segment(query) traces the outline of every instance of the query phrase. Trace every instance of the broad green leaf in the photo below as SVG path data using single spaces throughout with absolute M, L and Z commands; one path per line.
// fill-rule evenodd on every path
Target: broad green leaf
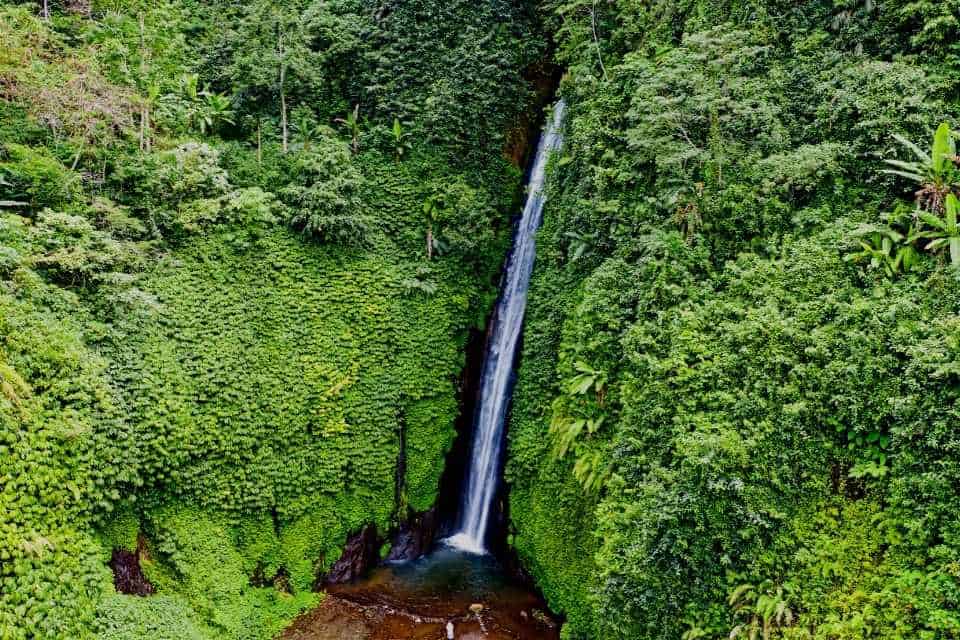
M 948 158 L 953 155 L 953 142 L 950 133 L 950 128 L 948 123 L 944 122 L 938 128 L 935 134 L 932 151 L 932 166 L 934 171 L 937 175 L 942 174 L 946 167 L 949 160 Z

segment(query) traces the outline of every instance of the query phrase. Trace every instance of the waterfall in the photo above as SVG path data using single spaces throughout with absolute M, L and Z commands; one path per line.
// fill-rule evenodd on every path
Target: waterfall
M 504 426 L 512 389 L 513 368 L 527 301 L 527 293 L 535 256 L 535 234 L 540 225 L 545 198 L 543 191 L 547 164 L 550 154 L 559 148 L 562 141 L 561 129 L 564 117 L 565 103 L 560 99 L 553 109 L 553 116 L 541 137 L 529 179 L 527 199 L 516 229 L 484 359 L 477 410 L 475 414 L 470 464 L 461 503 L 457 532 L 446 541 L 450 545 L 472 553 L 485 553 L 485 540 L 493 501 L 498 487 L 504 437 Z

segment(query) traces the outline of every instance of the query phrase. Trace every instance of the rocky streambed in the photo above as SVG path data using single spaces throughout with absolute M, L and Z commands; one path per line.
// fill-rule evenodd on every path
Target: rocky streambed
M 541 598 L 506 574 L 493 557 L 467 554 L 442 546 L 431 554 L 415 561 L 387 564 L 377 569 L 367 578 L 352 583 L 328 587 L 324 603 L 297 619 L 281 636 L 284 640 L 450 640 L 558 640 L 559 624 L 550 615 Z

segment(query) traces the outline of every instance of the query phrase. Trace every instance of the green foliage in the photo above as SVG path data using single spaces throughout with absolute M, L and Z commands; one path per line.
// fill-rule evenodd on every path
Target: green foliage
M 138 542 L 138 537 L 140 533 L 140 521 L 138 513 L 129 505 L 124 505 L 123 507 L 115 510 L 105 518 L 105 522 L 101 524 L 99 532 L 103 539 L 104 547 L 108 549 L 121 549 L 133 552 L 137 550 Z
M 107 362 L 86 348 L 83 341 L 85 319 L 73 296 L 43 283 L 29 272 L 14 271 L 15 290 L 0 292 L 0 482 L 0 617 L 0 635 L 18 640 L 29 638 L 89 638 L 96 607 L 95 595 L 110 587 L 109 574 L 99 546 L 84 530 L 93 514 L 108 512 L 136 478 L 129 467 L 103 464 L 102 460 L 121 460 L 133 444 L 106 372 Z
M 17 640 L 56 638 L 94 639 L 92 632 L 96 617 L 97 596 L 111 589 L 111 579 L 102 550 L 89 536 L 69 529 L 48 532 L 44 535 L 25 527 L 4 523 L 0 528 L 3 541 L 0 545 L 0 578 L 5 586 L 0 601 L 0 632 L 5 637 Z
M 410 134 L 404 130 L 403 126 L 399 119 L 395 117 L 391 131 L 392 135 L 392 141 L 395 155 L 397 160 L 403 159 L 412 146 L 409 140 Z
M 498 227 L 502 227 L 504 221 L 489 195 L 481 189 L 474 188 L 461 179 L 439 181 L 433 188 L 433 194 L 424 201 L 423 210 L 427 224 L 427 256 L 448 254 L 472 262 L 482 263 L 495 257 L 485 253 L 495 239 Z
M 918 254 L 908 242 L 908 238 L 893 229 L 867 225 L 859 228 L 856 233 L 861 248 L 859 252 L 848 254 L 845 259 L 855 262 L 866 262 L 871 270 L 881 270 L 886 277 L 891 278 L 902 272 L 908 272 L 914 267 L 918 260 Z M 914 241 L 912 236 L 909 241 Z
M 340 124 L 345 130 L 350 138 L 351 148 L 354 153 L 358 153 L 361 133 L 360 116 L 360 104 L 354 106 L 353 110 L 349 112 L 345 118 L 337 118 L 336 122 Z
M 362 247 L 371 244 L 375 230 L 374 220 L 364 212 L 360 196 L 364 185 L 364 179 L 353 163 L 346 146 L 336 140 L 324 139 L 311 151 L 303 153 L 297 160 L 297 175 L 305 184 L 295 183 L 285 188 L 281 194 L 285 202 L 291 209 L 289 223 L 307 235 L 311 235 L 324 242 Z
M 629 639 L 758 637 L 808 639 L 949 638 L 957 633 L 956 525 L 950 517 L 958 475 L 951 421 L 956 371 L 956 278 L 934 252 L 947 250 L 953 231 L 946 205 L 954 162 L 949 124 L 938 129 L 934 152 L 907 144 L 955 117 L 954 45 L 916 37 L 921 31 L 950 33 L 949 8 L 917 3 L 804 2 L 786 9 L 768 2 L 586 2 L 545 2 L 561 60 L 569 66 L 560 88 L 569 105 L 565 150 L 552 175 L 538 251 L 510 428 L 510 511 L 517 550 L 554 609 L 567 615 L 564 638 Z M 905 199 L 901 177 L 942 190 L 939 211 L 924 196 L 919 214 Z M 918 156 L 893 167 L 910 175 L 881 173 L 884 158 L 897 157 L 891 136 Z
M 221 195 L 228 190 L 228 175 L 219 165 L 219 154 L 216 149 L 204 143 L 185 143 L 170 151 L 161 152 L 157 158 L 158 166 L 156 170 L 158 183 L 156 187 L 177 206 L 193 200 Z
M 956 2 L 823 2 L 578 0 L 532 4 L 457 0 L 206 3 L 97 1 L 86 16 L 54 3 L 52 19 L 40 20 L 30 6 L 0 8 L 0 613 L 2 638 L 269 638 L 317 598 L 314 582 L 337 558 L 348 535 L 371 523 L 384 535 L 400 516 L 432 506 L 458 408 L 455 384 L 468 329 L 483 325 L 520 177 L 500 156 L 531 91 L 521 75 L 548 50 L 536 23 L 544 21 L 567 72 L 560 89 L 570 104 L 566 149 L 553 169 L 512 416 L 508 467 L 513 543 L 553 607 L 566 616 L 564 639 L 778 637 L 793 640 L 948 639 L 960 634 L 957 512 L 959 331 L 955 266 L 959 260 L 954 139 L 958 59 Z M 159 595 L 138 599 L 113 593 L 107 563 L 110 550 L 143 546 L 142 562 Z M 904 201 L 903 178 L 921 188 L 917 216 Z M 930 151 L 911 145 L 939 122 Z
M 952 192 L 946 195 L 944 206 L 945 213 L 943 218 L 924 212 L 919 213 L 920 219 L 932 230 L 928 231 L 922 231 L 914 235 L 912 239 L 930 239 L 924 248 L 929 251 L 936 251 L 947 248 L 950 258 L 951 266 L 960 267 L 960 229 L 957 224 L 957 218 L 960 213 L 960 202 Z
M 515 125 L 510 105 L 527 103 L 529 89 L 516 72 L 538 59 L 545 47 L 541 36 L 532 28 L 530 15 L 521 4 L 502 0 L 479 4 L 465 0 L 420 0 L 383 9 L 374 2 L 351 2 L 361 15 L 354 19 L 372 43 L 354 62 L 353 92 L 363 99 L 363 111 L 369 119 L 389 122 L 396 117 L 413 124 L 416 137 L 454 152 L 460 163 L 477 161 L 501 152 L 508 132 Z
M 745 584 L 739 586 L 729 595 L 729 604 L 734 608 L 734 617 L 747 620 L 735 626 L 728 637 L 733 639 L 742 637 L 754 640 L 761 637 L 768 640 L 777 628 L 790 626 L 794 621 L 794 615 L 789 605 L 788 597 L 783 586 L 775 585 L 769 579 L 759 585 Z
M 910 271 L 919 261 L 917 249 L 937 252 L 948 247 L 951 265 L 955 267 L 960 266 L 960 236 L 956 222 L 960 203 L 956 195 L 958 185 L 957 160 L 954 136 L 947 123 L 942 123 L 935 134 L 931 151 L 927 153 L 904 138 L 897 136 L 898 140 L 910 149 L 918 159 L 914 163 L 887 159 L 886 163 L 898 168 L 884 172 L 907 178 L 919 184 L 920 188 L 915 194 L 917 207 L 908 230 L 903 234 L 895 228 L 864 225 L 857 232 L 862 251 L 846 256 L 851 261 L 868 261 L 871 269 L 882 268 L 887 277 L 893 277 L 901 271 Z
M 894 6 L 897 16 L 910 35 L 910 44 L 918 50 L 931 53 L 945 65 L 955 71 L 960 60 L 960 51 L 958 51 L 958 36 L 960 36 L 960 24 L 957 17 L 960 9 L 954 0 L 947 0 L 943 2 L 931 2 L 927 0 L 917 0 Z
M 54 208 L 69 207 L 78 203 L 82 193 L 80 176 L 67 168 L 57 159 L 43 149 L 39 150 L 16 144 L 8 144 L 3 150 L 0 163 L 0 177 L 4 180 L 0 184 L 4 189 L 4 199 L 25 202 L 34 208 L 50 207 Z
M 0 431 L 0 638 L 15 640 L 83 640 L 99 638 L 269 638 L 321 597 L 313 592 L 318 577 L 337 560 L 347 537 L 371 523 L 384 538 L 401 517 L 433 506 L 459 406 L 454 381 L 463 367 L 463 343 L 488 312 L 507 234 L 502 222 L 518 192 L 519 174 L 502 159 L 501 143 L 527 103 L 522 68 L 543 50 L 539 39 L 524 43 L 532 18 L 513 6 L 408 2 L 378 17 L 379 6 L 355 0 L 317 3 L 94 2 L 88 14 L 54 2 L 50 20 L 37 18 L 34 6 L 0 7 Z M 423 261 L 423 200 L 452 183 L 442 225 L 459 260 Z M 107 562 L 116 547 L 136 552 L 158 594 L 143 599 L 114 593 Z M 444 117 L 452 110 L 476 127 L 481 146 L 457 136 Z M 338 140 L 334 120 L 352 111 L 356 125 Z M 401 456 L 408 462 L 402 478 L 395 471 Z M 277 221 L 287 222 L 310 238 L 299 237 Z M 470 160 L 450 164 L 455 149 Z
M 106 640 L 137 640 L 147 637 L 163 640 L 203 640 L 207 638 L 194 618 L 194 614 L 184 600 L 176 596 L 159 595 L 148 598 L 117 594 L 105 597 L 98 610 L 97 629 L 97 637 Z
M 198 94 L 201 99 L 196 118 L 199 126 L 200 133 L 205 134 L 209 132 L 213 132 L 227 124 L 234 125 L 234 113 L 229 98 L 225 95 L 212 92 L 207 88 Z
M 232 538 L 232 529 L 225 520 L 183 506 L 159 509 L 149 514 L 146 531 L 151 540 L 151 555 L 155 557 L 143 569 L 161 594 L 167 592 L 182 593 L 193 612 L 207 629 L 206 637 L 256 638 L 273 637 L 287 620 L 317 602 L 317 596 L 308 589 L 298 589 L 293 593 L 279 591 L 271 585 L 267 587 L 251 586 L 251 573 Z
M 677 312 L 665 325 L 637 325 L 626 340 L 628 358 L 635 358 L 636 382 L 629 382 L 617 448 L 622 456 L 601 519 L 605 543 L 598 559 L 610 572 L 600 605 L 609 613 L 636 605 L 637 620 L 648 619 L 652 629 L 671 624 L 665 611 L 676 604 L 650 593 L 705 594 L 722 590 L 724 566 L 734 568 L 763 549 L 769 533 L 790 517 L 792 496 L 817 495 L 826 479 L 821 469 L 878 460 L 868 445 L 889 432 L 896 419 L 890 409 L 897 404 L 901 366 L 890 351 L 907 340 L 919 340 L 924 334 L 922 319 L 936 316 L 938 302 L 924 300 L 915 286 L 908 283 L 878 298 L 848 282 L 838 257 L 826 248 L 827 236 L 794 244 L 780 266 L 745 258 L 726 276 L 722 294 Z M 902 319 L 896 327 L 882 321 L 888 306 L 897 307 Z M 835 423 L 847 431 L 839 441 L 833 435 Z M 859 394 L 836 395 L 838 389 L 863 389 Z M 644 541 L 639 548 L 626 544 L 631 539 Z M 714 567 L 716 579 L 709 579 L 706 567 Z M 643 611 L 661 612 L 649 618 Z
M 451 386 L 445 371 L 456 371 L 462 358 L 456 350 L 463 338 L 453 319 L 467 299 L 448 284 L 428 300 L 400 301 L 393 293 L 400 285 L 377 258 L 359 256 L 342 265 L 343 254 L 305 245 L 280 228 L 267 234 L 256 251 L 238 253 L 223 244 L 223 233 L 189 243 L 177 255 L 178 264 L 151 274 L 140 286 L 157 297 L 162 309 L 151 319 L 120 319 L 115 376 L 136 393 L 126 399 L 127 410 L 141 427 L 137 435 L 146 476 L 161 485 L 169 483 L 205 506 L 237 513 L 275 508 L 283 519 L 296 519 L 312 502 L 330 495 L 350 496 L 369 507 L 368 519 L 383 524 L 390 514 L 400 421 L 409 398 L 439 403 L 433 418 L 448 417 L 437 433 L 443 453 L 452 434 Z M 271 362 L 298 361 L 296 369 L 277 368 Z M 183 437 L 201 424 L 204 438 Z M 192 354 L 186 361 L 173 357 L 179 348 Z M 338 273 L 334 285 L 320 273 Z M 304 477 L 289 477 L 291 469 L 303 469 Z M 203 472 L 213 463 L 218 473 Z M 207 338 L 213 330 L 219 337 L 214 341 Z M 244 442 L 260 443 L 251 450 Z M 435 345 L 424 353 L 422 344 Z
M 918 184 L 920 188 L 916 193 L 917 205 L 939 215 L 946 211 L 946 198 L 960 189 L 960 161 L 957 157 L 955 141 L 955 135 L 947 122 L 940 125 L 935 133 L 931 149 L 928 153 L 901 136 L 894 136 L 915 155 L 916 161 L 887 160 L 886 163 L 896 168 L 886 172 L 906 178 Z

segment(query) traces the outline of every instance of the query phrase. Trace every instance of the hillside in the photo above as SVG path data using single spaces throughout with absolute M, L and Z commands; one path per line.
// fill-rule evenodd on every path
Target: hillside
M 383 560 L 406 523 L 454 519 L 472 435 L 470 411 L 482 392 L 482 336 L 496 327 L 498 288 L 524 197 L 543 206 L 531 282 L 515 284 L 514 329 L 526 313 L 517 364 L 496 369 L 507 435 L 488 446 L 489 499 L 474 543 L 500 557 L 468 557 L 448 549 L 440 573 L 476 570 L 501 589 L 496 620 L 567 640 L 948 640 L 960 638 L 960 108 L 960 0 L 799 1 L 467 0 L 159 0 L 0 1 L 0 640 L 269 640 L 330 597 L 373 625 L 357 598 L 369 584 L 328 590 L 327 575 L 352 549 Z M 487 635 L 487 604 L 463 590 L 436 604 L 433 632 L 449 633 L 448 619 Z M 547 168 L 545 193 L 523 187 L 538 128 L 547 120 L 558 154 L 539 153 Z M 381 566 L 375 588 L 423 596 Z M 411 629 L 418 616 L 391 608 L 395 628 Z
M 556 172 L 541 234 L 511 428 L 509 480 L 515 545 L 553 606 L 568 615 L 567 638 L 953 638 L 960 632 L 957 421 L 958 287 L 949 198 L 960 186 L 958 160 L 943 123 L 957 127 L 959 75 L 957 3 L 895 2 L 869 3 L 618 3 L 548 3 L 566 75 L 560 89 L 570 104 L 567 144 Z
M 319 597 L 313 585 L 338 557 L 348 535 L 371 523 L 384 536 L 409 514 L 432 507 L 459 410 L 458 389 L 468 332 L 484 324 L 506 247 L 509 217 L 519 192 L 520 171 L 504 157 L 512 136 L 523 134 L 533 89 L 520 75 L 544 51 L 529 16 L 507 3 L 407 3 L 385 12 L 368 2 L 206 4 L 175 2 L 52 5 L 48 19 L 33 6 L 0 6 L 0 279 L 0 417 L 0 530 L 0 638 L 268 638 Z M 155 597 L 116 594 L 108 562 L 122 550 L 138 555 Z M 480 91 L 462 91 L 467 78 Z

